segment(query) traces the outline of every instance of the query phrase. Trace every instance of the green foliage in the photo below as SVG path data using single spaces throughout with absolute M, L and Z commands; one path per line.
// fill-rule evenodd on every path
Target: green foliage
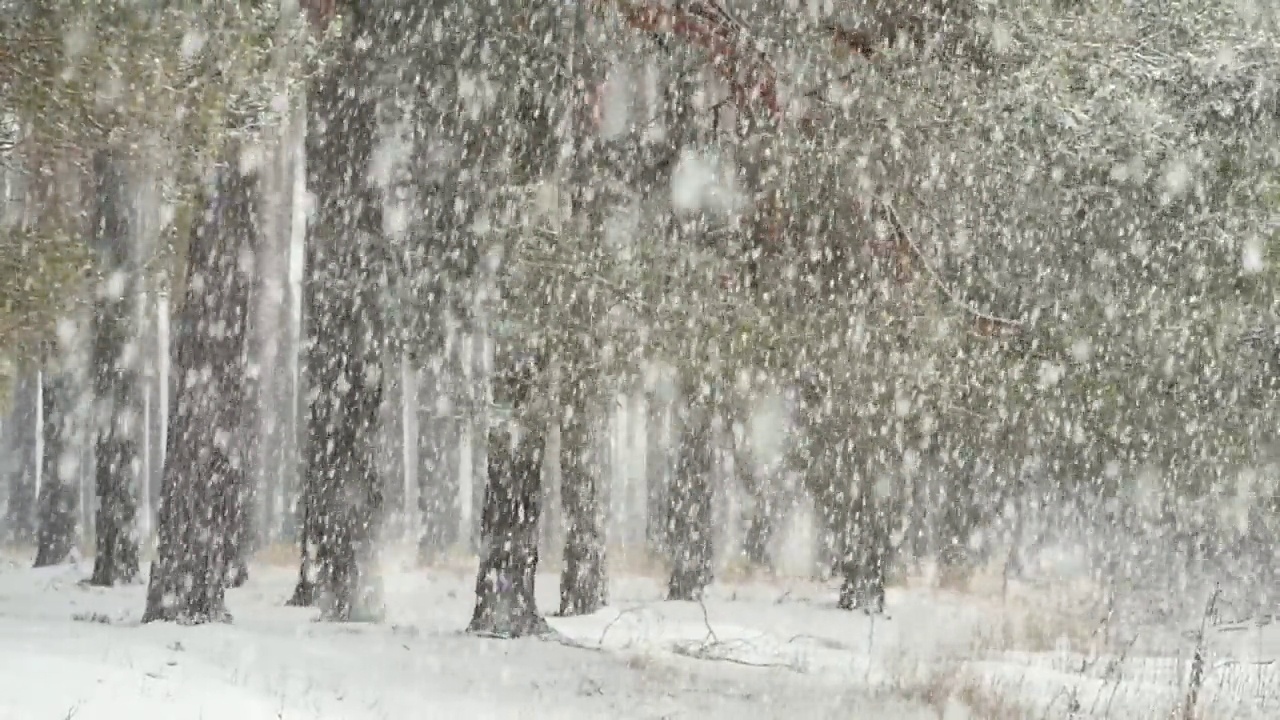
M 18 128 L 16 143 L 0 159 L 11 176 L 21 176 L 52 164 L 69 164 L 82 179 L 94 149 L 108 144 L 131 155 L 142 166 L 161 168 L 166 201 L 177 209 L 162 239 L 161 256 L 146 264 L 159 271 L 163 286 L 178 269 L 208 167 L 225 156 L 229 141 L 249 141 L 283 109 L 275 99 L 295 91 L 313 47 L 302 42 L 300 23 L 282 23 L 270 3 L 204 3 L 60 2 L 39 0 L 24 11 L 0 15 L 0 33 L 7 41 L 0 53 L 0 117 Z M 82 202 L 66 201 L 55 210 L 41 207 L 37 214 L 63 213 L 63 219 L 36 223 L 9 221 L 0 232 L 0 266 L 23 269 L 4 278 L 22 278 L 0 286 L 0 340 L 8 349 L 28 346 L 30 338 L 44 335 L 84 288 L 68 280 L 87 269 L 77 218 L 84 212 Z M 279 52 L 280 44 L 305 48 L 304 52 Z M 11 207 L 31 206 L 33 199 L 16 198 Z

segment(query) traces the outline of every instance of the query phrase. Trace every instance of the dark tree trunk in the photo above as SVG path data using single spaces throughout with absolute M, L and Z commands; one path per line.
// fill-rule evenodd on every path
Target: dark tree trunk
M 137 531 L 137 492 L 141 463 L 138 440 L 144 414 L 140 394 L 139 354 L 126 348 L 139 339 L 135 327 L 140 290 L 133 262 L 134 238 L 130 228 L 126 178 L 119 158 L 112 150 L 98 150 L 94 157 L 96 216 L 92 233 L 104 274 L 95 303 L 92 360 L 94 401 L 95 481 L 98 504 L 95 523 L 96 553 L 90 584 L 105 586 L 136 581 L 140 573 Z
M 838 516 L 839 524 L 836 530 L 840 555 L 838 567 L 842 580 L 837 607 L 848 610 L 861 609 L 868 613 L 880 613 L 884 612 L 886 564 L 889 558 L 889 529 L 887 515 L 881 505 L 868 497 L 871 490 L 865 481 L 860 492 Z
M 35 507 L 36 503 L 37 447 L 37 421 L 40 390 L 36 375 L 23 373 L 17 381 L 12 396 L 12 409 L 9 417 L 7 437 L 9 442 L 9 451 L 14 458 L 9 481 L 8 501 L 4 525 L 7 532 L 7 540 L 15 545 L 30 546 L 36 539 Z
M 282 294 L 278 288 L 287 281 L 287 272 L 280 266 L 289 253 L 287 238 L 280 238 L 278 215 L 281 211 L 271 201 L 276 190 L 273 169 L 269 166 L 254 178 L 249 231 L 255 239 L 251 261 L 245 269 L 249 279 L 248 312 L 246 316 L 242 427 L 236 434 L 237 451 L 244 464 L 244 481 L 240 486 L 232 528 L 227 579 L 228 587 L 242 587 L 249 580 L 249 562 L 254 553 L 268 543 L 271 535 L 275 460 L 281 444 L 277 427 L 278 410 L 273 393 L 280 375 L 279 310 Z
M 771 550 L 771 544 L 774 531 L 774 520 L 768 512 L 761 509 L 758 500 L 756 507 L 750 518 L 744 543 L 744 552 L 748 562 L 755 566 L 772 570 L 774 566 Z
M 369 44 L 370 17 L 364 12 L 356 12 L 341 54 L 311 85 L 310 106 L 314 122 L 309 123 L 307 138 L 308 185 L 316 199 L 316 215 L 307 243 L 306 275 L 307 379 L 310 386 L 304 499 L 308 502 L 302 575 L 295 599 L 305 599 L 307 583 L 314 581 L 325 618 L 342 621 L 379 613 L 372 583 L 375 546 L 384 496 L 377 466 L 379 416 L 383 387 L 381 347 L 384 337 L 378 291 L 382 280 L 370 240 L 382 230 L 377 204 L 364 180 L 376 128 L 376 105 L 364 95 L 370 79 L 361 49 Z M 308 577 L 307 560 L 315 563 L 315 579 Z
M 559 430 L 560 496 L 565 527 L 564 562 L 560 585 L 560 615 L 586 615 L 601 609 L 607 601 L 607 584 L 602 507 L 602 476 L 604 467 L 593 441 L 608 435 L 593 437 L 591 430 L 591 401 L 595 398 L 599 377 L 590 368 L 601 356 L 591 325 L 604 315 L 595 293 L 580 292 L 574 285 L 557 284 L 554 288 L 555 303 L 587 326 L 572 333 L 563 346 L 564 374 L 560 395 L 562 405 Z M 571 151 L 565 159 L 571 183 L 571 206 L 580 232 L 588 237 L 603 238 L 603 204 L 590 192 L 595 176 L 596 156 L 587 103 L 582 95 L 602 78 L 586 49 L 588 8 L 575 4 L 568 25 L 555 27 L 553 32 L 568 35 L 562 40 L 570 49 L 566 71 L 551 78 L 546 93 L 564 98 L 576 111 L 569 115 Z
M 75 545 L 78 487 L 75 481 L 78 462 L 67 462 L 68 454 L 73 451 L 71 440 L 71 382 L 60 372 L 52 373 L 42 372 L 41 398 L 43 414 L 43 444 L 41 462 L 41 480 L 38 497 L 37 553 L 34 567 L 44 567 L 68 562 Z
M 237 549 L 236 525 L 242 522 L 244 489 L 248 481 L 244 445 L 234 437 L 245 428 L 245 385 L 248 317 L 252 282 L 242 259 L 252 254 L 256 240 L 254 180 L 241 174 L 232 164 L 219 168 L 208 210 L 194 228 L 188 252 L 188 268 L 183 302 L 177 320 L 174 360 L 174 392 L 159 515 L 157 560 L 152 564 L 143 621 L 170 620 L 191 623 L 229 620 L 225 604 L 225 588 Z
M 712 473 L 714 461 L 713 430 L 713 412 L 707 399 L 690 398 L 681 418 L 676 468 L 670 491 L 667 512 L 671 567 L 667 600 L 699 600 L 713 577 Z
M 515 417 L 524 427 L 495 427 L 488 433 L 487 476 L 481 520 L 481 558 L 476 583 L 476 603 L 467 631 L 506 637 L 519 637 L 546 632 L 548 627 L 538 611 L 534 593 L 538 556 L 538 528 L 541 492 L 541 473 L 546 442 L 544 422 L 528 411 L 536 375 L 532 362 L 523 360 L 495 381 L 495 401 L 501 404 L 509 402 Z
M 451 371 L 456 369 L 456 350 L 452 348 L 447 356 L 430 358 L 419 375 L 418 398 L 415 405 L 418 416 L 418 454 L 417 479 L 419 491 L 418 503 L 422 527 L 419 542 L 419 559 L 429 563 L 458 541 L 457 505 L 459 488 L 457 463 L 460 457 L 460 408 L 456 398 L 460 374 Z
M 566 528 L 562 571 L 560 585 L 560 614 L 568 616 L 595 613 L 607 603 L 607 580 L 605 560 L 604 534 L 601 514 L 599 464 L 592 462 L 592 440 L 588 380 L 580 374 L 569 373 L 562 391 L 563 404 L 560 422 L 560 451 L 561 499 Z

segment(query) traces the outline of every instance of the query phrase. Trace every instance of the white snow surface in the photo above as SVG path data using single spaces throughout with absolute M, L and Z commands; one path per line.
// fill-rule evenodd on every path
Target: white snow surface
M 256 565 L 248 586 L 228 593 L 234 623 L 189 627 L 163 623 L 140 625 L 144 587 L 104 589 L 84 586 L 88 565 L 33 570 L 10 559 L 0 561 L 0 720 L 219 720 L 300 720 L 552 718 L 844 719 L 1167 718 L 1183 699 L 1195 643 L 1174 626 L 1165 635 L 1148 629 L 1117 651 L 1073 646 L 1066 628 L 1050 649 L 1010 640 L 1010 626 L 1037 628 L 1052 595 L 1039 604 L 1029 595 L 942 591 L 920 584 L 888 591 L 889 619 L 836 610 L 832 583 L 776 578 L 716 584 L 705 603 L 663 603 L 661 579 L 636 574 L 614 578 L 610 590 L 612 606 L 590 617 L 549 618 L 558 639 L 496 640 L 462 634 L 471 610 L 473 574 L 462 565 L 422 569 L 386 563 L 387 623 L 339 625 L 316 622 L 314 610 L 283 607 L 295 574 L 288 568 Z M 1280 623 L 1210 627 L 1197 718 L 1280 718 Z M 555 611 L 558 577 L 551 572 L 538 577 L 543 611 Z M 1182 651 L 1155 655 L 1152 648 L 1180 645 Z

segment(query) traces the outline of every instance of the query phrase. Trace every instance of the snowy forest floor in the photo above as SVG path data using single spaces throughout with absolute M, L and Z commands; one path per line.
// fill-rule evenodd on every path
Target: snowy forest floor
M 228 593 L 234 624 L 209 626 L 139 625 L 144 587 L 105 589 L 84 586 L 88 565 L 32 570 L 18 556 L 0 556 L 0 720 L 197 720 L 359 720 L 533 718 L 855 719 L 1192 718 L 1280 718 L 1280 619 L 1210 624 L 1205 633 L 1202 680 L 1194 714 L 1182 715 L 1200 622 L 1128 630 L 1099 624 L 1085 590 L 1062 585 L 1049 589 L 976 580 L 962 592 L 917 580 L 889 589 L 887 619 L 836 610 L 833 584 L 789 578 L 747 579 L 716 584 L 703 604 L 662 602 L 661 579 L 642 572 L 618 573 L 611 586 L 611 607 L 586 618 L 549 618 L 560 638 L 505 641 L 463 635 L 472 608 L 473 569 L 461 562 L 426 570 L 386 561 L 387 622 L 377 625 L 316 623 L 314 610 L 283 607 L 296 575 L 291 567 L 259 563 L 248 586 Z M 543 611 L 555 611 L 558 577 L 550 572 L 538 578 Z

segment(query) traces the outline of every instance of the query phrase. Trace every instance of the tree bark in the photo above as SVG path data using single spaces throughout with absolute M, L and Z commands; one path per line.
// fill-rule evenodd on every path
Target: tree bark
M 607 582 L 602 511 L 600 504 L 600 481 L 599 464 L 592 462 L 592 435 L 590 427 L 588 380 L 580 373 L 569 372 L 561 392 L 563 406 L 560 421 L 560 451 L 561 499 L 566 527 L 564 562 L 560 585 L 560 614 L 565 616 L 591 614 L 601 609 L 607 603 Z
M 72 384 L 61 370 L 51 373 L 46 371 L 41 374 L 41 388 L 43 444 L 41 462 L 42 471 L 38 499 L 37 555 L 34 564 L 36 568 L 66 563 L 75 547 L 78 489 L 75 479 L 78 462 L 72 457 L 70 400 Z
M 492 428 L 488 434 L 487 476 L 481 520 L 481 558 L 476 583 L 476 601 L 468 632 L 505 637 L 519 637 L 547 632 L 548 626 L 538 611 L 534 592 L 538 557 L 538 528 L 541 492 L 541 473 L 546 442 L 545 424 L 528 411 L 537 373 L 531 361 L 521 361 L 495 382 L 495 401 L 510 403 L 515 419 L 505 427 Z M 514 427 L 517 420 L 523 427 Z
M 96 553 L 90 584 L 105 586 L 135 581 L 140 574 L 137 532 L 137 492 L 141 463 L 138 440 L 144 415 L 140 394 L 139 353 L 129 347 L 139 341 L 135 326 L 140 289 L 133 261 L 134 236 L 129 222 L 126 173 L 115 151 L 103 149 L 95 152 L 94 165 L 96 218 L 92 232 L 105 277 L 99 286 L 94 315 L 94 341 L 92 355 L 94 400 L 95 482 L 98 504 L 95 523 Z
M 375 548 L 383 506 L 383 491 L 377 468 L 379 413 L 383 391 L 382 346 L 384 334 L 377 284 L 382 282 L 370 239 L 381 232 L 381 219 L 363 175 L 370 161 L 376 125 L 375 104 L 363 95 L 370 79 L 362 47 L 369 46 L 370 17 L 363 11 L 352 13 L 352 25 L 339 57 L 312 83 L 309 101 L 314 122 L 308 122 L 307 145 L 308 185 L 316 199 L 316 212 L 306 251 L 307 380 L 311 388 L 307 430 L 304 558 L 296 601 L 305 599 L 308 583 L 315 583 L 324 618 L 340 621 L 372 617 L 380 612 L 373 572 Z M 315 579 L 308 576 L 307 562 L 314 562 Z
M 174 395 L 160 507 L 157 560 L 152 564 L 143 622 L 166 620 L 194 623 L 230 620 L 225 604 L 225 587 L 237 547 L 236 526 L 243 520 L 248 461 L 235 437 L 245 426 L 246 325 L 252 282 L 242 259 L 253 252 L 256 239 L 254 180 L 225 165 L 220 168 L 208 209 L 194 229 L 188 252 L 188 269 L 183 303 L 177 321 L 174 361 Z
M 712 473 L 714 456 L 711 403 L 707 399 L 690 397 L 681 418 L 677 461 L 667 511 L 671 568 L 667 600 L 699 600 L 713 577 Z
M 886 563 L 889 555 L 889 524 L 885 508 L 871 497 L 871 490 L 864 481 L 861 491 L 851 501 L 846 500 L 848 507 L 838 514 L 839 524 L 835 530 L 839 538 L 838 549 L 840 555 L 838 566 L 842 579 L 837 607 L 844 610 L 861 609 L 869 614 L 884 612 Z
M 9 479 L 8 501 L 4 526 L 7 532 L 7 540 L 14 545 L 31 546 L 36 540 L 35 510 L 36 500 L 37 450 L 37 437 L 39 430 L 37 423 L 40 388 L 35 373 L 24 373 L 16 381 L 12 396 L 12 407 L 8 423 L 9 451 L 15 458 Z

